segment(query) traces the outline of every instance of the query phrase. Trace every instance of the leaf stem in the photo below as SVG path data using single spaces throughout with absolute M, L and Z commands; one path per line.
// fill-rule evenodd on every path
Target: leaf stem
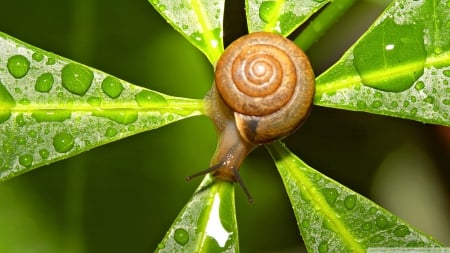
M 294 41 L 299 47 L 306 51 L 321 37 L 325 34 L 332 25 L 351 7 L 358 1 L 356 0 L 336 0 L 331 3 L 310 23 Z

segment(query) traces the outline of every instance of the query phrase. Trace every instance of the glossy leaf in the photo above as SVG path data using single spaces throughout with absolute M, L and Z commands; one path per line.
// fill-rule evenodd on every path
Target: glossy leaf
M 450 126 L 450 39 L 450 8 L 445 1 L 432 0 L 414 1 L 400 0 L 392 3 L 382 15 L 362 38 L 332 67 L 317 78 L 315 104 L 330 107 L 369 112 L 379 114 L 411 119 L 424 122 Z
M 148 0 L 154 7 L 164 18 L 168 22 L 179 32 L 204 53 L 208 58 L 214 66 L 223 51 L 223 39 L 222 41 L 223 29 L 224 0 Z
M 304 22 L 312 15 L 319 10 L 331 0 L 316 1 L 312 0 L 305 0 L 301 1 L 295 0 L 285 0 L 281 1 L 265 0 L 246 0 L 246 8 L 248 28 L 250 33 L 252 32 L 263 31 L 272 32 L 287 36 Z
M 202 182 L 194 194 L 191 200 L 187 203 L 174 222 L 155 252 L 206 252 L 210 253 L 219 252 L 239 252 L 237 224 L 235 212 L 234 184 L 230 182 L 220 181 L 216 181 L 208 174 Z
M 418 231 L 400 219 L 366 198 L 356 193 L 313 169 L 293 154 L 280 141 L 267 146 L 276 164 L 290 198 L 302 237 L 309 252 L 366 252 L 367 248 L 378 247 L 443 247 L 438 242 Z
M 201 114 L 203 101 L 172 97 L 136 86 L 102 72 L 28 45 L 4 34 L 0 34 L 0 181 L 12 177 L 30 170 L 74 155 L 113 141 L 148 130 L 157 128 L 175 121 Z

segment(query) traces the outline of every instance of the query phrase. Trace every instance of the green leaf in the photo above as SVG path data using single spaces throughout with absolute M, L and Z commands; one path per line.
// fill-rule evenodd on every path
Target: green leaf
M 287 36 L 304 22 L 312 15 L 326 5 L 326 4 L 332 0 L 313 1 L 315 0 L 305 0 L 301 1 L 295 0 L 285 0 L 281 1 L 265 0 L 246 0 L 246 8 L 248 28 L 250 33 L 252 32 L 263 31 L 272 32 Z
M 208 58 L 210 62 L 214 65 L 222 54 L 224 46 L 222 38 L 223 30 L 224 0 L 148 0 L 154 7 L 171 25 L 194 45 L 202 51 Z
M 400 219 L 364 197 L 329 178 L 310 167 L 293 154 L 279 141 L 266 146 L 276 163 L 292 204 L 299 228 L 309 252 L 364 252 L 371 247 L 441 247 L 443 246 L 428 236 L 418 231 Z
M 7 179 L 30 170 L 74 155 L 98 146 L 141 132 L 157 128 L 178 120 L 201 114 L 203 110 L 203 101 L 172 97 L 136 86 L 102 72 L 28 45 L 4 34 L 0 33 L 0 181 Z
M 156 252 L 235 252 L 239 252 L 237 223 L 235 212 L 234 185 L 232 182 L 216 181 L 208 174 L 202 182 L 194 194 L 191 200 L 187 203 L 174 222 L 164 238 L 156 250 Z
M 392 3 L 362 38 L 333 66 L 317 78 L 315 104 L 325 106 L 360 111 L 411 119 L 424 122 L 450 126 L 450 39 L 450 9 L 445 1 L 430 0 L 418 1 L 399 0 Z

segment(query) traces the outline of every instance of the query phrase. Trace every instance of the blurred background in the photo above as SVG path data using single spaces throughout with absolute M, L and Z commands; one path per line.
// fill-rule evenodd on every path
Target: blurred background
M 186 182 L 184 177 L 207 167 L 215 146 L 216 138 L 212 123 L 205 117 L 196 117 L 100 147 L 70 159 L 38 169 L 0 184 L 0 252 L 68 252 L 153 252 L 174 219 L 199 184 L 200 179 Z M 393 118 L 326 108 L 315 106 L 310 118 L 298 132 L 286 139 L 287 146 L 311 166 L 356 191 L 372 199 L 411 224 L 450 246 L 450 202 L 449 198 L 450 130 L 446 128 Z M 0 30 L 30 44 L 99 69 L 135 84 L 175 96 L 202 98 L 212 84 L 213 72 L 206 58 L 163 20 L 146 0 L 43 0 L 39 1 L 17 0 L 0 2 Z M 255 199 L 255 204 L 250 204 L 240 188 L 236 187 L 237 210 L 241 252 L 303 252 L 303 247 L 287 195 L 274 165 L 265 149 L 259 148 L 249 156 L 241 170 L 241 174 Z M 388 2 L 379 0 L 365 1 L 361 0 L 308 52 L 317 75 L 333 64 L 365 30 L 385 8 Z M 228 1 L 225 28 L 225 39 L 227 43 L 246 32 L 242 1 Z

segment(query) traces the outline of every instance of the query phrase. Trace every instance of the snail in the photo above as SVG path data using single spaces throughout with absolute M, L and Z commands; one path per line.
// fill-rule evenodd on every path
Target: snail
M 215 75 L 215 83 L 205 98 L 207 113 L 214 123 L 218 134 L 218 142 L 216 150 L 211 161 L 212 167 L 185 178 L 189 180 L 194 177 L 210 173 L 219 180 L 238 182 L 246 194 L 250 202 L 254 201 L 239 174 L 239 168 L 246 156 L 258 146 L 283 138 L 295 131 L 307 117 L 312 106 L 315 86 L 314 74 L 308 59 L 304 52 L 288 39 L 276 34 L 265 32 L 256 32 L 241 37 L 228 46 L 216 64 Z

